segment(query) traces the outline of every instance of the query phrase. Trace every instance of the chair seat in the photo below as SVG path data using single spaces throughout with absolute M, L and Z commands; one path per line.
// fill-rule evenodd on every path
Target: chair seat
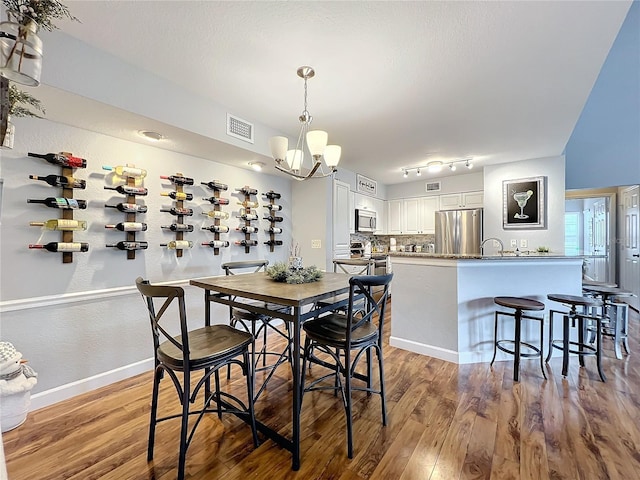
M 345 315 L 335 314 L 331 314 L 317 319 L 309 320 L 303 324 L 303 328 L 307 336 L 318 342 L 338 347 L 345 345 L 347 340 L 347 319 Z M 352 345 L 356 346 L 360 343 L 367 341 L 376 336 L 378 332 L 376 325 L 371 322 L 366 322 L 351 332 Z
M 595 299 L 587 297 L 578 296 L 565 294 L 548 294 L 547 297 L 549 299 L 561 303 L 572 305 L 592 307 L 593 306 L 602 306 L 602 301 Z
M 218 360 L 232 355 L 236 351 L 240 354 L 244 348 L 251 344 L 252 340 L 251 334 L 233 328 L 227 325 L 214 325 L 190 331 L 188 335 L 192 370 L 209 366 Z M 183 354 L 176 346 L 168 341 L 159 344 L 158 357 L 160 361 L 177 370 L 183 370 Z M 181 335 L 172 338 L 181 343 Z
M 500 296 L 493 299 L 495 303 L 504 307 L 522 310 L 527 311 L 537 311 L 545 309 L 545 305 L 541 302 L 531 299 L 519 297 Z

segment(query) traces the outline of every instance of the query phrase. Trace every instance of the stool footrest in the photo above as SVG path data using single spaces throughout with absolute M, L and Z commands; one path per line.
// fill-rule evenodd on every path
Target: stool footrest
M 502 351 L 510 354 L 515 355 L 515 340 L 498 340 L 496 343 L 497 348 Z M 520 357 L 533 358 L 537 357 L 542 356 L 541 349 L 529 343 L 525 342 L 520 342 L 520 346 L 531 349 L 533 351 L 530 353 L 525 353 L 520 350 Z M 511 345 L 512 347 L 510 348 L 504 345 Z
M 582 347 L 583 350 L 574 350 L 570 348 L 567 352 L 580 355 L 589 355 L 589 356 L 597 354 L 597 348 L 590 345 L 573 341 L 570 341 L 569 344 L 579 348 Z M 551 342 L 553 347 L 560 350 L 564 349 L 562 340 L 555 340 Z

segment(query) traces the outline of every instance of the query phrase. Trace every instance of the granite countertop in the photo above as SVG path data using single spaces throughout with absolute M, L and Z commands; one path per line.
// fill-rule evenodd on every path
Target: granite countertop
M 506 253 L 502 256 L 498 254 L 494 255 L 468 254 L 450 254 L 403 252 L 389 252 L 390 257 L 408 257 L 423 258 L 446 259 L 453 259 L 457 260 L 472 259 L 501 260 L 524 259 L 550 259 L 585 258 L 581 256 L 569 256 L 555 253 L 524 252 L 517 255 L 511 252 Z

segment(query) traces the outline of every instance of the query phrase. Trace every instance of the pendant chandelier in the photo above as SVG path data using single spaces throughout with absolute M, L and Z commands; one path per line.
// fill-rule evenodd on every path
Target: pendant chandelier
M 341 153 L 341 147 L 337 145 L 327 145 L 328 137 L 327 132 L 319 130 L 309 130 L 313 118 L 307 108 L 307 80 L 315 76 L 314 68 L 307 66 L 303 66 L 297 69 L 297 75 L 304 80 L 304 109 L 299 119 L 301 125 L 295 149 L 288 149 L 288 138 L 281 136 L 272 137 L 269 141 L 271 153 L 276 163 L 275 168 L 287 174 L 300 181 L 312 178 L 320 178 L 329 176 L 336 172 Z M 311 160 L 305 163 L 305 146 L 309 153 Z M 323 162 L 326 167 L 326 172 L 323 167 Z

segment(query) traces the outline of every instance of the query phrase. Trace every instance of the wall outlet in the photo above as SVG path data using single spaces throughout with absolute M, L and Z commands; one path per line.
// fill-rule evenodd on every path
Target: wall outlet
M 526 239 L 521 239 L 520 242 L 520 248 L 528 248 L 528 240 Z
M 322 248 L 321 245 L 321 240 L 319 239 L 315 239 L 317 240 L 312 240 L 311 244 L 311 248 L 314 249 L 318 249 Z
M 510 246 L 514 248 L 517 248 L 517 240 L 515 239 L 511 239 L 510 242 Z

